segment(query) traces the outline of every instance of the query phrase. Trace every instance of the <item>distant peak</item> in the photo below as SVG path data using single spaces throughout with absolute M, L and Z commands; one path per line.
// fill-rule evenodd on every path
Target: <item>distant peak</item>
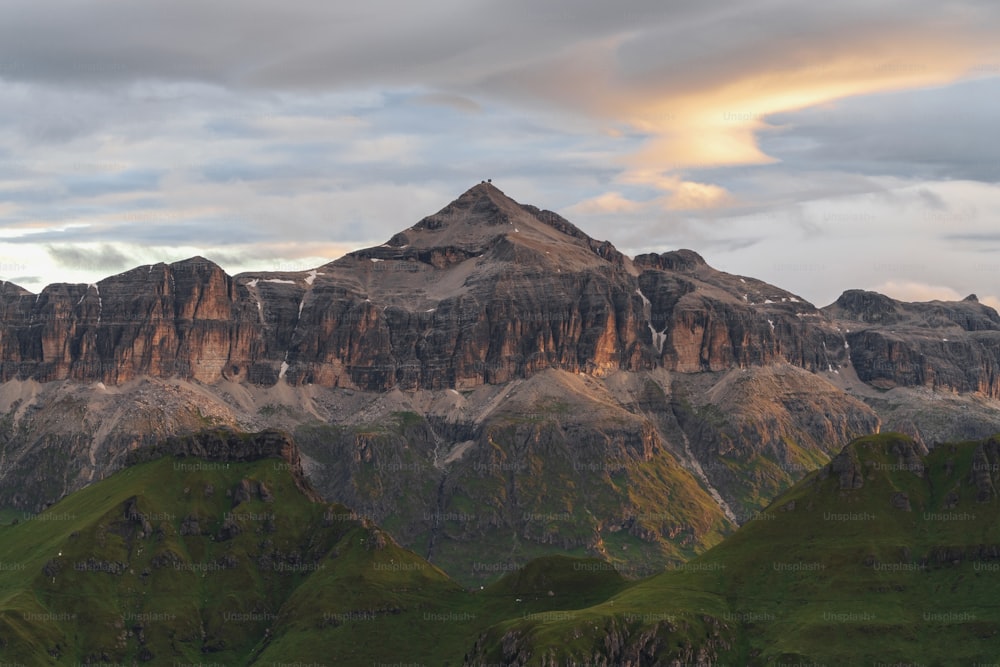
M 486 199 L 497 201 L 509 202 L 519 206 L 519 204 L 509 197 L 501 190 L 490 182 L 483 181 L 473 186 L 460 195 L 452 204 L 471 201 Z
M 969 302 L 978 303 L 979 301 L 977 295 L 973 293 L 974 294 L 970 294 L 962 300 L 965 302 Z
M 893 299 L 877 292 L 854 289 L 843 292 L 834 305 L 860 320 L 867 322 L 881 322 L 886 323 L 898 319 L 897 309 L 898 303 Z
M 426 217 L 415 225 L 413 229 L 433 231 L 440 230 L 455 223 L 478 226 L 494 226 L 511 224 L 513 218 L 523 214 L 524 208 L 490 183 L 484 181 L 468 190 L 435 214 Z
M 650 253 L 637 256 L 634 261 L 637 266 L 654 268 L 673 271 L 692 271 L 707 264 L 703 257 L 693 250 L 685 249 L 665 252 L 659 255 Z
M 217 270 L 222 271 L 221 267 L 214 262 L 201 256 L 195 256 L 174 262 L 168 266 L 172 269 L 183 269 L 200 270 L 208 268 L 213 271 Z

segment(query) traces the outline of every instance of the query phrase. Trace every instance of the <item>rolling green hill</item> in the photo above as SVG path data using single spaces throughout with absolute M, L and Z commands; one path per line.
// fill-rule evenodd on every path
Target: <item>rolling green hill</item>
M 218 663 L 232 665 L 312 664 L 533 665 L 974 665 L 1000 661 L 1000 438 L 938 446 L 929 453 L 905 435 L 887 433 L 855 440 L 826 466 L 799 483 L 724 542 L 694 560 L 647 579 L 627 582 L 606 561 L 555 556 L 538 559 L 478 590 L 465 590 L 420 556 L 399 547 L 387 533 L 343 507 L 320 502 L 301 479 L 295 456 L 224 462 L 207 447 L 207 458 L 171 455 L 142 462 L 69 497 L 40 514 L 0 528 L 0 660 L 26 665 Z
M 398 546 L 388 534 L 343 506 L 319 502 L 297 472 L 297 455 L 240 462 L 169 456 L 170 446 L 143 455 L 144 461 L 72 495 L 38 515 L 13 517 L 17 524 L 0 526 L 0 660 L 5 664 L 41 665 L 214 663 L 232 665 L 271 665 L 278 662 L 369 665 L 377 660 L 432 665 L 458 665 L 479 634 L 506 617 L 594 604 L 627 584 L 602 561 L 570 559 L 533 562 L 531 579 L 510 574 L 491 589 L 469 593 L 419 556 Z M 230 442 L 224 458 L 254 458 L 258 436 L 209 435 L 187 448 L 219 459 L 219 442 Z
M 997 498 L 1000 438 L 937 447 L 927 455 L 907 436 L 891 433 L 857 439 L 827 466 L 782 495 L 767 510 L 712 550 L 684 566 L 641 581 L 597 605 L 560 618 L 517 619 L 496 625 L 479 641 L 477 659 L 509 662 L 517 656 L 533 656 L 523 664 L 551 664 L 551 660 L 649 665 L 670 664 L 670 660 L 709 665 L 958 665 L 991 664 L 1000 660 L 1000 502 Z

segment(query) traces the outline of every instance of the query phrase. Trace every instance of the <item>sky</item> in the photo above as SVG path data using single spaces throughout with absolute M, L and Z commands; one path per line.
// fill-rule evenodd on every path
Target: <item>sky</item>
M 202 254 L 230 272 L 307 270 L 361 247 L 378 245 L 488 177 L 513 199 L 559 212 L 596 239 L 609 240 L 629 255 L 691 247 L 716 268 L 773 282 L 823 307 L 847 289 L 873 289 L 903 300 L 958 299 L 975 292 L 983 302 L 1000 308 L 1000 39 L 1000 4 L 984 1 L 895 0 L 804 3 L 799 0 L 720 0 L 710 3 L 586 0 L 374 0 L 353 4 L 327 0 L 45 0 L 6 0 L 0 8 L 0 277 L 36 292 L 50 282 L 91 282 L 134 266 Z

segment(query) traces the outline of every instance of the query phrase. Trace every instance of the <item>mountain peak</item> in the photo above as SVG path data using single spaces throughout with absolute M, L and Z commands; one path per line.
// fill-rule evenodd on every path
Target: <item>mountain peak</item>
M 484 181 L 468 190 L 435 214 L 425 217 L 411 229 L 434 231 L 442 230 L 457 225 L 472 227 L 509 227 L 516 224 L 517 220 L 524 217 L 527 212 L 525 208 L 490 183 Z
M 483 181 L 467 190 L 436 213 L 429 215 L 405 230 L 396 234 L 381 246 L 355 251 L 347 256 L 353 259 L 420 261 L 442 269 L 475 257 L 482 257 L 487 254 L 500 262 L 545 267 L 554 270 L 575 270 L 610 263 L 624 266 L 630 262 L 608 242 L 598 242 L 555 213 L 519 203 L 488 181 Z
M 216 263 L 200 255 L 196 255 L 185 259 L 173 262 L 168 265 L 171 270 L 194 271 L 201 271 L 207 269 L 211 272 L 217 272 L 224 273 L 223 269 Z

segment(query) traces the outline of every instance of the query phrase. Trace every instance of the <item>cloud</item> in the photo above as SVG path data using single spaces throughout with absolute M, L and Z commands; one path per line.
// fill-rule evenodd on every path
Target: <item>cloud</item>
M 31 275 L 32 276 L 15 276 L 5 280 L 7 281 L 23 287 L 31 285 L 32 286 L 45 286 L 45 281 L 44 277 Z
M 646 208 L 642 203 L 627 199 L 620 192 L 612 191 L 585 200 L 568 208 L 567 212 L 572 215 L 578 214 L 583 215 L 625 213 L 633 213 Z
M 417 96 L 412 99 L 413 104 L 418 104 L 448 108 L 466 113 L 479 113 L 483 110 L 481 105 L 470 98 L 459 95 L 438 92 L 436 93 L 429 93 Z
M 80 244 L 67 245 L 63 244 L 58 245 L 52 244 L 45 247 L 49 255 L 57 264 L 67 268 L 106 271 L 112 271 L 126 268 L 130 266 L 132 261 L 130 257 L 108 243 L 94 246 L 87 246 Z
M 928 284 L 910 281 L 887 281 L 877 286 L 872 290 L 902 301 L 910 302 L 943 301 L 960 301 L 969 295 L 961 295 L 958 291 L 946 286 Z M 1000 312 L 1000 298 L 992 295 L 976 296 L 980 302 Z
M 873 290 L 901 301 L 914 302 L 923 302 L 935 300 L 946 301 L 959 301 L 964 297 L 955 290 L 949 287 L 909 281 L 899 281 L 889 280 L 873 288 Z
M 524 0 L 478 4 L 436 0 L 418 5 L 384 0 L 350 8 L 308 0 L 289 0 L 279 9 L 262 0 L 227 0 L 201 5 L 154 0 L 139 4 L 105 3 L 84 6 L 68 0 L 54 0 L 44 14 L 28 0 L 15 0 L 0 31 L 0 61 L 7 64 L 2 76 L 11 80 L 85 87 L 146 80 L 202 82 L 236 90 L 326 91 L 346 88 L 423 86 L 430 89 L 421 99 L 472 109 L 489 99 L 616 120 L 651 135 L 647 148 L 635 157 L 635 166 L 662 168 L 765 163 L 771 158 L 758 147 L 755 135 L 768 129 L 767 117 L 876 91 L 922 87 L 989 73 L 1000 10 L 970 1 L 940 5 L 923 1 L 877 8 L 858 2 L 806 6 L 787 0 L 765 3 L 721 2 L 709 7 L 665 8 L 647 0 L 609 8 L 603 0 L 561 0 L 540 6 Z M 74 118 L 87 119 L 68 110 L 50 117 L 50 136 L 71 136 L 80 131 Z M 61 21 L 45 20 L 53 11 Z
M 1000 108 L 997 78 L 957 82 L 946 89 L 932 88 L 876 94 L 774 117 L 773 122 L 781 126 L 779 130 L 762 135 L 761 144 L 766 150 L 780 154 L 789 168 L 811 170 L 833 164 L 856 173 L 891 174 L 902 177 L 932 179 L 966 179 L 1000 183 L 996 146 L 980 139 L 992 133 Z

